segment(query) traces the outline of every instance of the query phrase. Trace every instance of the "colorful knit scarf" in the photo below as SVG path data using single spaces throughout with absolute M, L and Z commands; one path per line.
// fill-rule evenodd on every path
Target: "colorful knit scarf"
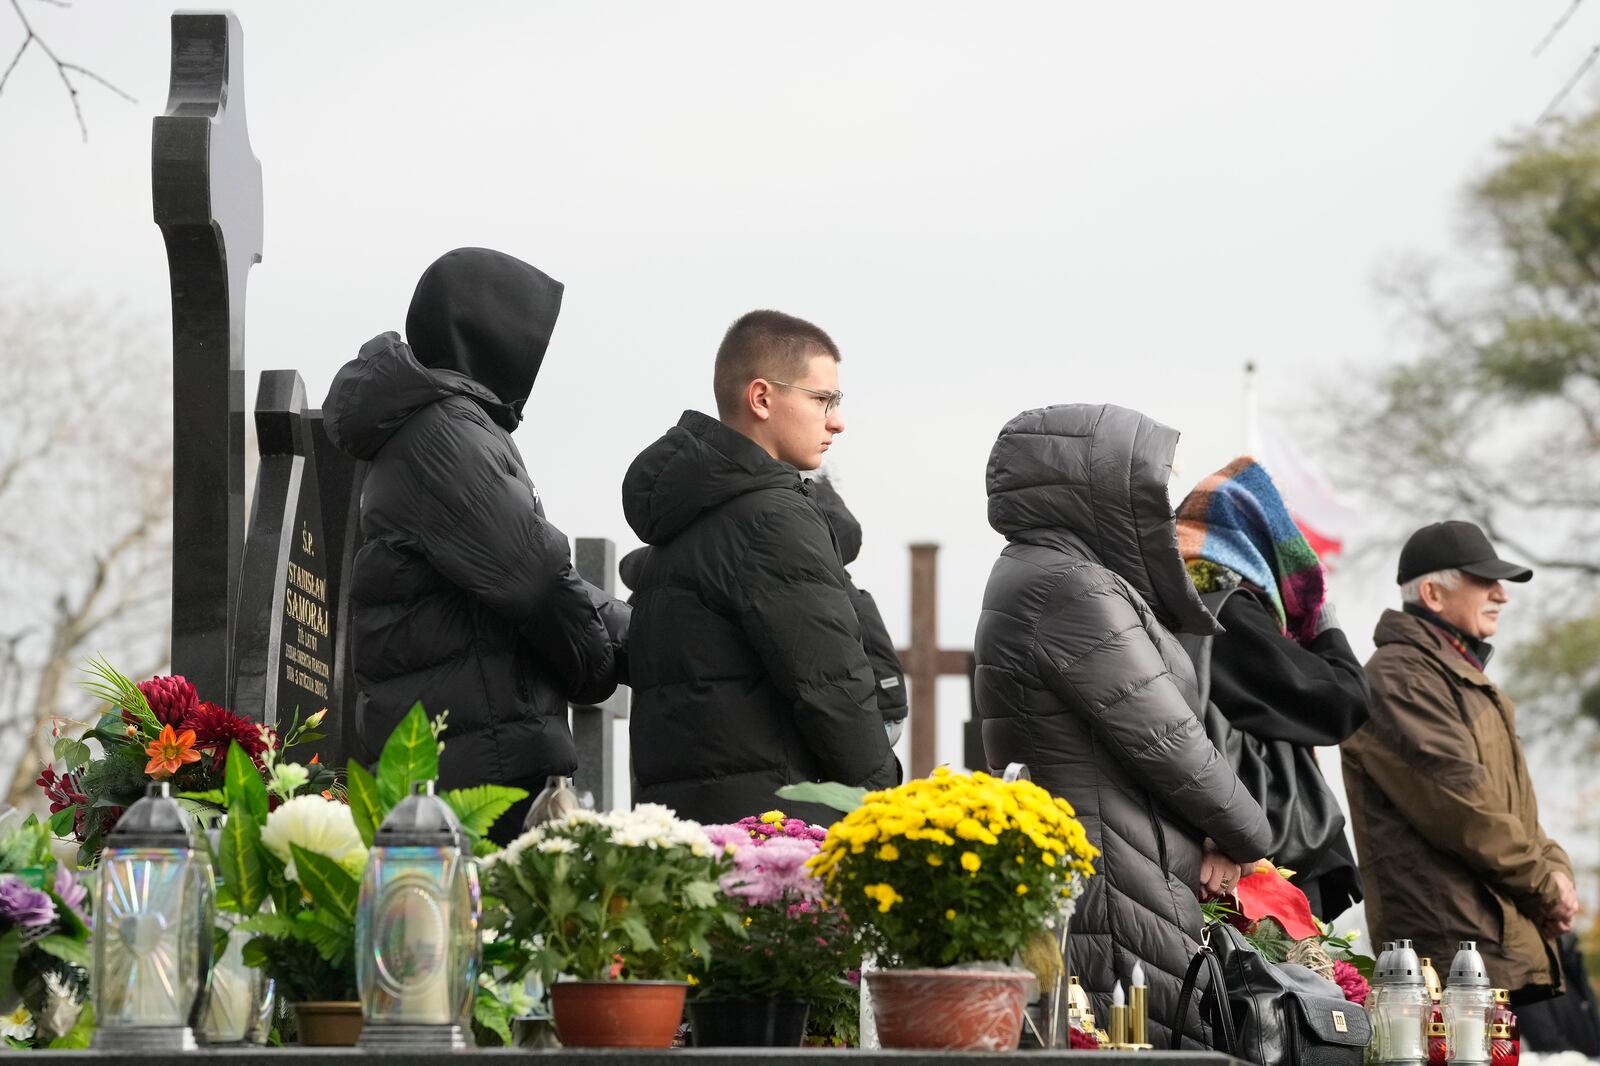
M 1226 585 L 1229 571 L 1264 592 L 1272 603 L 1281 631 L 1304 646 L 1316 636 L 1317 616 L 1325 600 L 1325 574 L 1317 555 L 1293 520 L 1267 472 L 1250 457 L 1241 457 L 1201 481 L 1176 509 L 1179 549 L 1201 593 Z

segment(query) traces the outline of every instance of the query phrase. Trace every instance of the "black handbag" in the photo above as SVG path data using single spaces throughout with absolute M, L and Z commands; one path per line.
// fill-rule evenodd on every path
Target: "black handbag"
M 1306 872 L 1343 835 L 1346 819 L 1310 748 L 1284 740 L 1264 740 L 1235 727 L 1210 698 L 1210 670 L 1213 636 L 1184 635 L 1180 639 L 1194 662 L 1207 735 L 1229 763 L 1250 795 L 1260 803 L 1267 816 L 1273 837 L 1266 853 L 1279 865 Z M 1213 616 L 1219 616 L 1226 599 L 1242 590 L 1236 587 L 1203 594 L 1201 599 Z
M 1372 1035 L 1371 1023 L 1363 1007 L 1346 1000 L 1339 986 L 1306 967 L 1291 963 L 1268 963 L 1231 925 L 1209 924 L 1204 931 L 1202 947 L 1188 966 L 1172 1027 L 1175 1040 L 1181 1038 L 1192 999 L 1200 988 L 1200 1017 L 1210 1025 L 1214 1049 L 1261 1066 L 1360 1066 Z M 1200 980 L 1202 971 L 1207 975 L 1202 989 Z

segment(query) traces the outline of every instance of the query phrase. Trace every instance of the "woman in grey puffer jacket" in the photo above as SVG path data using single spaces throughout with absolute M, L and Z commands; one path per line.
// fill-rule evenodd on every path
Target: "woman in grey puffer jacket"
M 1270 839 L 1268 820 L 1203 731 L 1192 664 L 1172 632 L 1217 632 L 1185 572 L 1166 489 L 1178 433 L 1136 412 L 1109 405 L 1062 405 L 1022 413 L 1004 427 L 992 451 L 987 472 L 989 521 L 1009 542 L 991 572 L 976 635 L 976 702 L 988 761 L 995 767 L 1024 762 L 1036 783 L 1071 802 L 1101 856 L 1073 918 L 1069 963 L 1105 1018 L 1113 985 L 1141 962 L 1148 980 L 1151 1043 L 1175 1047 L 1169 1028 L 1187 964 L 1198 946 L 1203 867 L 1216 890 L 1219 867 L 1230 884 L 1239 867 L 1261 856 Z M 1189 1011 L 1185 1042 L 1207 1041 L 1196 1010 Z

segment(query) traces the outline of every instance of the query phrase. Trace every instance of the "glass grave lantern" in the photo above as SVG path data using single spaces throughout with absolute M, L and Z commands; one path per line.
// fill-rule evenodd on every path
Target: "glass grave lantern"
M 269 1037 L 276 1003 L 275 983 L 266 970 L 248 966 L 243 958 L 244 947 L 252 938 L 251 934 L 235 929 L 245 918 L 237 913 L 219 912 L 216 924 L 228 935 L 225 950 L 213 959 L 208 993 L 198 1032 L 199 1039 L 208 1046 L 245 1045 L 264 1045 Z M 212 857 L 220 854 L 222 829 L 226 822 L 226 814 L 215 819 L 205 830 Z M 215 887 L 220 894 L 228 888 L 221 874 L 214 870 Z M 261 902 L 260 911 L 265 914 L 275 913 L 269 897 Z
M 360 888 L 356 932 L 356 974 L 364 1021 L 360 1043 L 362 1047 L 458 1049 L 471 1046 L 465 1021 L 470 1017 L 480 954 L 476 893 L 477 879 L 462 829 L 450 808 L 434 794 L 433 782 L 424 782 L 417 792 L 400 800 L 376 832 Z
M 100 862 L 96 886 L 93 988 L 97 1027 L 93 1046 L 98 1051 L 176 1051 L 196 1048 L 194 1031 L 204 1004 L 210 971 L 214 914 L 212 868 L 191 821 L 171 795 L 167 781 L 149 784 L 145 796 L 130 807 L 107 836 Z

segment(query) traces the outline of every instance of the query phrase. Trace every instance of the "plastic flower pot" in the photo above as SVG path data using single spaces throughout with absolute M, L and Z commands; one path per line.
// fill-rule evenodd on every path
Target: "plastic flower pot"
M 1018 1047 L 1027 997 L 1035 978 L 1029 973 L 940 968 L 873 971 L 865 975 L 869 984 L 880 1044 L 885 1048 L 1011 1051 Z
M 294 1003 L 298 1023 L 300 1044 L 304 1046 L 356 1046 L 363 1026 L 362 1008 L 359 1001 L 318 1001 Z
M 789 999 L 707 999 L 691 1001 L 688 1006 L 693 1044 L 699 1047 L 792 1047 L 801 1046 L 810 1005 L 804 1001 Z
M 623 1047 L 670 1048 L 683 1014 L 687 983 L 676 981 L 571 981 L 555 983 L 550 990 L 557 1033 L 563 1045 L 571 1047 Z

